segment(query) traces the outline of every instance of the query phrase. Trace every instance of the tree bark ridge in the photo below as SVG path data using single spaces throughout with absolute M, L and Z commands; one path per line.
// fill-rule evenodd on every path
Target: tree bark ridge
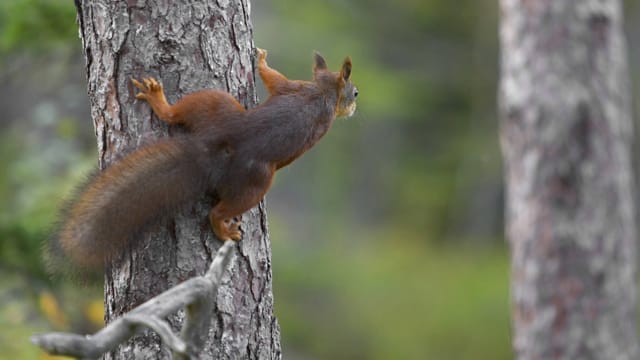
M 205 88 L 227 90 L 249 108 L 257 103 L 253 66 L 253 45 L 248 0 L 190 2 L 186 1 L 141 0 L 131 1 L 92 0 L 78 2 L 80 32 L 87 66 L 89 99 L 98 143 L 99 165 L 104 168 L 139 146 L 181 130 L 168 127 L 153 117 L 148 105 L 135 99 L 131 78 L 154 77 L 162 82 L 169 101 L 173 102 L 186 93 Z M 230 359 L 268 359 L 280 357 L 279 329 L 273 313 L 270 242 L 266 231 L 266 215 L 262 204 L 242 216 L 243 239 L 239 245 L 238 258 L 225 277 L 216 299 L 216 319 L 213 324 L 203 358 Z M 141 303 L 174 285 L 204 272 L 220 245 L 209 229 L 207 214 L 211 204 L 202 201 L 146 235 L 121 257 L 114 260 L 105 276 L 105 320 L 109 322 Z M 159 338 L 152 336 L 140 336 L 108 355 L 105 359 L 160 358 L 170 355 L 159 346 Z M 176 329 L 182 314 L 169 319 Z

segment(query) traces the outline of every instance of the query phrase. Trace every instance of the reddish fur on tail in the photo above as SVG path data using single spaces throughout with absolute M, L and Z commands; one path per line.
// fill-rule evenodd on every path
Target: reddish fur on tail
M 175 213 L 183 206 L 193 203 L 202 197 L 210 185 L 207 181 L 215 181 L 216 175 L 211 173 L 212 168 L 221 170 L 225 167 L 223 157 L 213 166 L 209 166 L 214 159 L 203 159 L 192 139 L 177 138 L 158 142 L 135 151 L 106 169 L 86 185 L 78 196 L 67 209 L 66 218 L 63 219 L 53 246 L 60 249 L 71 262 L 82 268 L 99 268 L 113 256 L 118 253 L 150 226 Z

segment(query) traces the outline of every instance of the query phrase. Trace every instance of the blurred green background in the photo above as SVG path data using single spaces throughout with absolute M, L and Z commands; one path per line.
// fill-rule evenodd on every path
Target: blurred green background
M 273 248 L 273 266 L 276 311 L 282 330 L 285 359 L 511 359 L 509 329 L 508 250 L 503 239 L 501 162 L 497 136 L 496 91 L 498 71 L 497 2 L 487 0 L 311 1 L 257 0 L 252 3 L 255 45 L 269 50 L 269 63 L 291 78 L 310 79 L 312 49 L 320 51 L 335 69 L 347 54 L 353 57 L 353 78 L 361 92 L 355 117 L 337 122 L 322 142 L 292 166 L 282 170 L 266 200 Z M 27 341 L 30 334 L 49 330 L 94 331 L 101 318 L 101 289 L 75 286 L 46 277 L 39 253 L 62 199 L 95 165 L 95 142 L 86 93 L 85 71 L 73 4 L 66 0 L 13 0 L 0 3 L 0 218 L 0 359 L 36 359 L 45 357 Z M 640 4 L 627 0 L 625 7 L 629 44 L 640 38 Z M 633 78 L 638 79 L 640 47 L 629 46 Z

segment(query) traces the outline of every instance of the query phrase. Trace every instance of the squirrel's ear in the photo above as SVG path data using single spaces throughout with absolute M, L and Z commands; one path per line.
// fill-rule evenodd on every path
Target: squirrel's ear
M 344 81 L 348 81 L 350 77 L 352 68 L 352 64 L 350 56 L 344 59 L 343 65 L 340 74 L 341 77 Z
M 314 72 L 318 71 L 319 70 L 325 70 L 327 69 L 327 65 L 325 60 L 318 52 L 314 52 L 314 58 L 315 62 L 314 67 Z

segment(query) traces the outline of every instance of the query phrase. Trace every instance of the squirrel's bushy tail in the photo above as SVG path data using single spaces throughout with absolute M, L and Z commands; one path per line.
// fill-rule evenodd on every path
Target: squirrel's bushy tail
M 82 187 L 68 205 L 58 226 L 58 230 L 49 242 L 50 267 L 60 268 L 59 259 L 61 255 L 76 267 L 93 269 L 102 267 L 105 261 L 117 254 L 151 225 L 167 216 L 172 215 L 181 208 L 200 199 L 213 182 L 217 182 L 216 175 L 222 173 L 222 164 L 215 164 L 215 158 L 208 158 L 207 150 L 193 145 L 193 139 L 178 139 L 174 138 L 149 145 L 135 151 L 96 175 Z M 207 168 L 209 163 L 220 170 Z

